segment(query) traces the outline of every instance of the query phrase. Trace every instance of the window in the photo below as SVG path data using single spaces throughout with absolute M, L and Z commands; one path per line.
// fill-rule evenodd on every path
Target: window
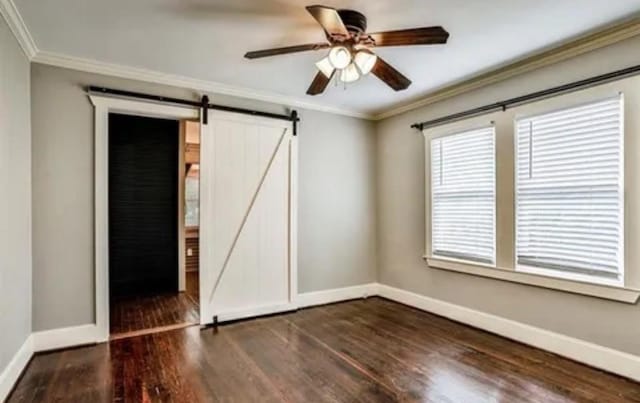
M 193 164 L 190 169 L 185 180 L 185 226 L 190 227 L 199 227 L 199 168 L 198 164 Z
M 623 97 L 618 97 L 516 120 L 516 252 L 518 269 L 570 278 L 601 282 L 621 283 L 623 266 L 622 235 L 623 213 Z
M 494 126 L 471 130 L 431 140 L 432 234 L 432 255 L 491 264 L 495 263 L 495 177 Z

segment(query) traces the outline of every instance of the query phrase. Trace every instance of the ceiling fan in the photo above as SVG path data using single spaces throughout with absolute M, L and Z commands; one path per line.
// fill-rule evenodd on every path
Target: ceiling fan
M 367 18 L 361 13 L 353 10 L 339 9 L 318 5 L 306 6 L 308 11 L 324 29 L 328 43 L 324 42 L 247 52 L 244 58 L 253 59 L 292 53 L 329 49 L 328 55 L 315 64 L 319 71 L 316 75 L 307 91 L 310 96 L 322 93 L 334 76 L 343 83 L 353 82 L 365 75 L 372 73 L 396 91 L 404 90 L 411 84 L 410 80 L 389 64 L 372 52 L 371 48 L 387 46 L 426 45 L 446 43 L 449 36 L 448 32 L 439 26 L 372 33 L 366 33 Z

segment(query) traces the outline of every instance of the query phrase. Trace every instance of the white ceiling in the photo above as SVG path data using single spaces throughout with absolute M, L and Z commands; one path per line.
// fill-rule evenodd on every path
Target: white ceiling
M 314 62 L 323 57 L 322 52 L 310 52 L 250 61 L 243 58 L 245 51 L 320 41 L 324 39 L 323 32 L 304 8 L 313 1 L 279 0 L 14 0 L 39 50 L 232 85 L 295 97 L 300 100 L 370 114 L 413 100 L 437 88 L 559 42 L 640 11 L 640 0 L 393 0 L 356 0 L 344 1 L 322 0 L 317 3 L 340 8 L 352 8 L 367 15 L 370 32 L 435 25 L 441 25 L 451 33 L 448 45 L 380 48 L 377 53 L 414 82 L 408 90 L 396 93 L 372 76 L 351 85 L 346 89 L 329 87 L 325 94 L 313 98 L 304 94 L 315 73 Z

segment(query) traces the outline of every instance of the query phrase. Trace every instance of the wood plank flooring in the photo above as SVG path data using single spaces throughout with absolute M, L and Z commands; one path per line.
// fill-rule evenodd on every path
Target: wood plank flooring
M 201 330 L 195 327 L 114 341 L 105 344 L 40 355 L 34 358 L 8 402 L 362 402 L 555 402 L 640 402 L 640 384 L 577 363 L 555 355 L 380 298 L 361 300 L 301 310 L 295 313 L 247 321 Z
M 164 329 L 187 326 L 199 323 L 198 272 L 188 272 L 186 279 L 186 292 L 170 294 L 123 298 L 118 298 L 111 301 L 110 306 L 110 332 L 113 338 L 120 338 L 138 334 L 151 329 Z
M 195 304 L 199 305 L 199 271 L 186 271 L 186 294 L 191 297 Z

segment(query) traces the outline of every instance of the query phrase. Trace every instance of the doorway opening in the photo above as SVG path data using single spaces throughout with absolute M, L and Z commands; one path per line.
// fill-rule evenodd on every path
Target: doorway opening
M 200 229 L 200 123 L 195 121 L 182 121 L 181 136 L 181 142 L 184 146 L 184 162 L 180 165 L 184 166 L 183 183 L 179 186 L 183 194 L 182 199 L 185 212 L 180 214 L 183 223 L 180 233 L 184 235 L 184 239 L 180 241 L 184 271 L 186 295 L 194 301 L 197 306 L 199 302 Z
M 199 324 L 198 270 L 199 246 L 199 122 L 109 113 L 108 120 L 108 186 L 109 268 L 109 331 L 111 340 L 185 327 Z

